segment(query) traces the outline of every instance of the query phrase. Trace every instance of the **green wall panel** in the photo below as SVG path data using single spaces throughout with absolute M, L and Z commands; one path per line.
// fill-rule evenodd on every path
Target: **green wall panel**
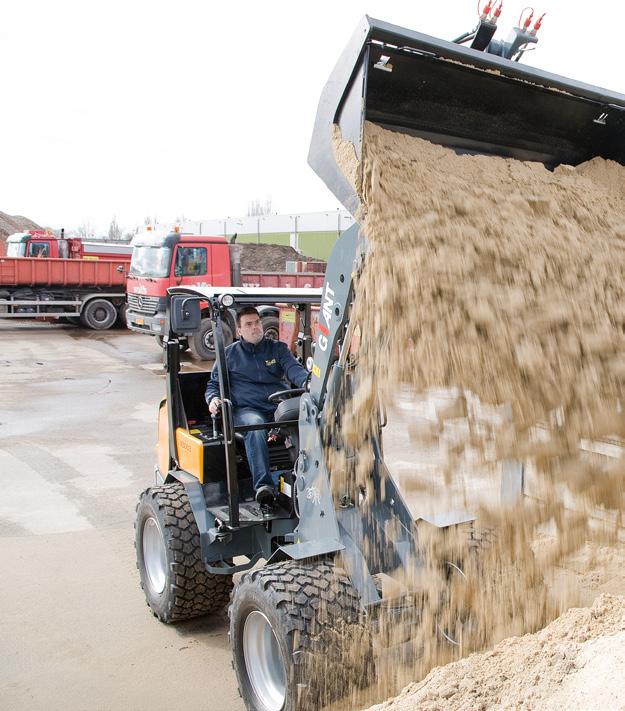
M 320 259 L 327 260 L 338 237 L 338 233 L 335 231 L 325 232 L 322 231 L 318 232 L 300 232 L 298 236 L 299 238 L 299 251 L 304 255 Z

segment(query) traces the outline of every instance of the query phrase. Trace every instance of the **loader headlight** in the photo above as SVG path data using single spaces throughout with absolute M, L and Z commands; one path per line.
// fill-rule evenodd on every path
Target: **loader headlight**
M 230 294 L 224 294 L 221 298 L 221 303 L 224 307 L 228 308 L 232 306 L 234 303 L 234 297 Z

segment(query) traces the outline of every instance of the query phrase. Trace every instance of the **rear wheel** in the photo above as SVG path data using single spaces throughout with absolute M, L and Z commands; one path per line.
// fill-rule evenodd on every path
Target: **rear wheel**
M 111 328 L 115 323 L 118 317 L 118 312 L 114 305 L 109 301 L 105 299 L 91 299 L 83 308 L 80 315 L 80 321 L 83 326 L 96 330 L 105 330 Z
M 250 711 L 297 711 L 320 708 L 334 699 L 344 696 L 352 685 L 360 686 L 371 681 L 373 670 L 371 637 L 363 621 L 358 595 L 345 573 L 328 561 L 305 562 L 286 561 L 245 574 L 235 591 L 230 609 L 230 631 L 234 665 L 242 698 Z
M 192 353 L 198 358 L 202 360 L 215 360 L 215 351 L 212 327 L 212 323 L 210 319 L 202 319 L 200 328 L 193 336 L 189 342 L 189 347 Z M 224 339 L 224 346 L 230 345 L 233 341 L 233 333 L 228 323 L 222 322 L 222 326 Z
M 210 574 L 201 559 L 199 533 L 183 484 L 177 483 L 149 488 L 142 494 L 137 509 L 135 528 L 135 544 L 138 569 L 147 604 L 158 619 L 167 623 L 191 618 L 217 611 L 227 604 L 232 588 L 232 576 Z

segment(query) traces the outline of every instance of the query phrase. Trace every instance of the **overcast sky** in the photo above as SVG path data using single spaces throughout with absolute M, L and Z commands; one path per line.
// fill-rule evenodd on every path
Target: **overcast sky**
M 431 2 L 337 0 L 248 2 L 108 0 L 3 2 L 0 20 L 1 113 L 0 134 L 0 211 L 25 215 L 47 226 L 73 228 L 88 220 L 104 233 L 114 214 L 124 228 L 132 228 L 150 214 L 167 223 L 182 215 L 192 220 L 243 215 L 250 200 L 270 198 L 278 212 L 302 212 L 335 209 L 339 204 L 307 165 L 307 152 L 320 91 L 359 19 L 365 14 L 448 40 L 476 25 L 477 13 L 475 0 L 438 0 Z M 537 50 L 527 55 L 526 63 L 625 93 L 623 38 L 625 12 L 615 0 L 600 3 L 542 0 L 535 10 L 547 13 Z M 505 0 L 498 37 L 516 23 L 525 2 Z

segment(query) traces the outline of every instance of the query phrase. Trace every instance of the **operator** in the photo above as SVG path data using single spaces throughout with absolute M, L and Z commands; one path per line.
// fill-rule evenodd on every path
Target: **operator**
M 285 343 L 265 337 L 261 320 L 257 309 L 251 306 L 245 306 L 237 314 L 236 319 L 238 340 L 225 349 L 226 364 L 228 370 L 235 425 L 255 425 L 272 421 L 277 405 L 269 402 L 268 396 L 285 388 L 285 378 L 296 388 L 305 387 L 309 377 L 308 372 L 294 357 Z M 266 429 L 246 431 L 244 435 L 246 452 L 252 475 L 253 485 L 256 492 L 256 501 L 263 506 L 271 506 L 275 497 L 274 483 L 270 471 Z M 215 363 L 205 393 L 205 398 L 211 414 L 215 415 L 220 408 L 218 367 Z

